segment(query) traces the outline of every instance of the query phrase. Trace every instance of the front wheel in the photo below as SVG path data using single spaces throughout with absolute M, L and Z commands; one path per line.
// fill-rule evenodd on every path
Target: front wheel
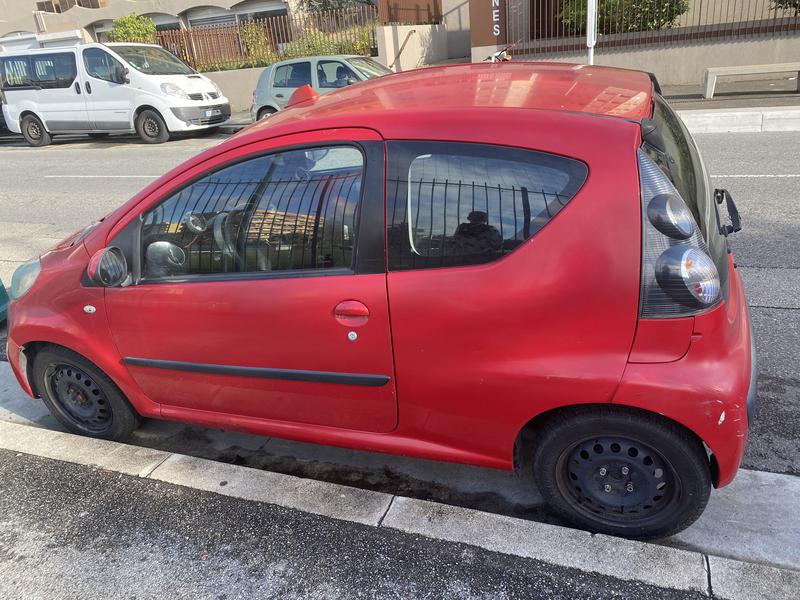
M 61 347 L 47 347 L 38 352 L 34 360 L 33 375 L 37 390 L 50 412 L 69 432 L 86 436 L 114 440 L 124 439 L 140 425 L 140 417 L 110 378 L 95 365 L 76 353 Z
M 564 518 L 590 531 L 632 538 L 657 538 L 672 535 L 688 527 L 702 514 L 710 495 L 711 481 L 708 457 L 702 444 L 681 426 L 655 415 L 620 409 L 590 407 L 559 415 L 549 420 L 538 433 L 533 456 L 534 477 L 546 502 Z
M 156 111 L 147 109 L 141 112 L 136 119 L 135 124 L 136 131 L 139 136 L 145 143 L 156 144 L 167 142 L 170 138 L 170 134 L 162 117 Z

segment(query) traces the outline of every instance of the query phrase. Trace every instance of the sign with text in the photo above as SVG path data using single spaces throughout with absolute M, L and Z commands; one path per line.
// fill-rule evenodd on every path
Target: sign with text
M 506 21 L 506 0 L 470 0 L 469 4 L 471 39 L 471 46 L 476 47 L 498 45 L 503 45 L 507 44 Z

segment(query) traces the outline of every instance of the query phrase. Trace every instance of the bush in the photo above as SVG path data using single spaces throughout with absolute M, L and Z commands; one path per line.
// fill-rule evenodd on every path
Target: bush
M 773 8 L 786 10 L 787 11 L 793 11 L 795 16 L 800 16 L 800 0 L 773 0 Z
M 115 42 L 155 43 L 156 25 L 149 17 L 139 16 L 134 13 L 130 15 L 117 19 L 113 21 L 113 28 L 109 35 L 110 41 Z
M 307 27 L 299 37 L 284 47 L 281 58 L 287 58 L 318 55 L 353 54 L 369 56 L 372 48 L 372 26 L 356 26 L 328 34 L 311 27 Z
M 270 63 L 277 61 L 276 46 L 268 30 L 263 24 L 255 22 L 248 22 L 241 26 L 240 35 L 246 62 L 271 64 Z
M 689 8 L 688 0 L 598 0 L 598 34 L 624 33 L 656 30 L 671 27 L 679 16 L 685 13 Z M 568 0 L 568 4 L 562 6 L 560 19 L 574 34 L 584 34 L 586 29 L 587 5 L 585 1 Z M 800 0 L 775 0 L 790 2 L 800 2 Z

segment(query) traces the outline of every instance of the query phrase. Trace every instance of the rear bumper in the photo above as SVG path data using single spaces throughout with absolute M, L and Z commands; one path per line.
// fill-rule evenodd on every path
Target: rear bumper
M 698 436 L 712 453 L 715 465 L 714 482 L 716 487 L 725 486 L 734 479 L 743 455 L 756 402 L 757 364 L 748 307 L 740 277 L 730 257 L 730 291 L 728 300 L 711 310 L 695 316 L 689 349 L 680 360 L 660 363 L 629 363 L 612 403 L 632 406 L 660 414 L 683 425 Z

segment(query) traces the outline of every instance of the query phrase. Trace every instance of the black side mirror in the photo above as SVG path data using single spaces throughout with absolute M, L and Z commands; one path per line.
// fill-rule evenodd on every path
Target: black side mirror
M 119 84 L 127 84 L 130 82 L 129 75 L 129 70 L 126 68 L 117 65 L 115 72 L 115 82 Z
M 128 281 L 130 276 L 128 269 L 127 261 L 121 249 L 116 247 L 109 247 L 100 250 L 93 255 L 87 268 L 86 275 L 89 281 L 93 284 L 100 287 L 120 287 Z
M 349 77 L 347 80 L 347 86 L 352 85 L 359 82 L 355 78 Z

